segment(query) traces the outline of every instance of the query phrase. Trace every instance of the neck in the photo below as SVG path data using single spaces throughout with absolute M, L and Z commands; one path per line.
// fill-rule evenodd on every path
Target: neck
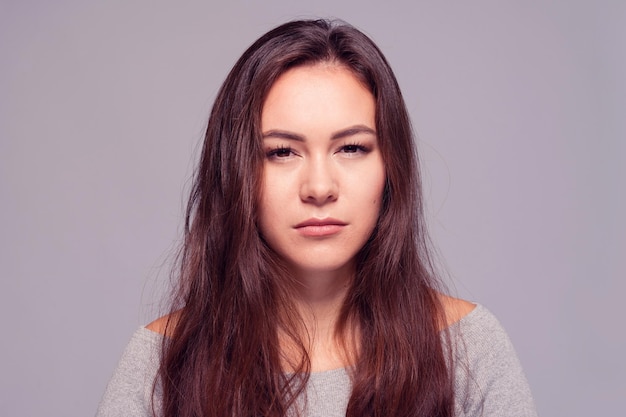
M 340 270 L 330 271 L 294 271 L 297 283 L 295 303 L 305 324 L 315 325 L 316 328 L 320 328 L 329 327 L 324 325 L 334 326 L 354 275 L 354 267 L 348 266 Z
M 343 351 L 342 344 L 344 335 L 337 335 L 335 330 L 338 318 L 354 273 L 350 270 L 344 271 L 304 273 L 297 274 L 299 290 L 296 295 L 295 304 L 306 330 L 303 339 L 308 346 L 308 352 L 312 371 L 322 371 L 346 366 L 346 356 Z

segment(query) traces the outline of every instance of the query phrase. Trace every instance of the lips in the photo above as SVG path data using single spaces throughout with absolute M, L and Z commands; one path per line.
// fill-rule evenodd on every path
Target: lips
M 294 227 L 301 235 L 309 237 L 322 237 L 331 236 L 340 232 L 348 223 L 332 218 L 319 219 L 315 218 L 311 218 L 298 224 Z

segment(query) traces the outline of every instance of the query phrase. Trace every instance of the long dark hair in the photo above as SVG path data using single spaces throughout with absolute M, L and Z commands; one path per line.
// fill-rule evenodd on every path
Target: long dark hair
M 291 301 L 291 279 L 277 256 L 263 240 L 255 223 L 264 155 L 261 146 L 260 114 L 267 93 L 279 76 L 292 67 L 328 62 L 347 67 L 372 93 L 376 102 L 376 129 L 387 176 L 379 220 L 371 238 L 357 255 L 356 273 L 343 305 L 336 329 L 338 335 L 357 334 L 354 364 L 349 368 L 353 386 L 347 416 L 452 416 L 454 407 L 453 384 L 441 338 L 443 314 L 436 290 L 438 283 L 432 271 L 424 223 L 419 174 L 411 126 L 399 86 L 383 54 L 365 34 L 346 24 L 321 20 L 289 22 L 269 31 L 245 51 L 223 83 L 211 111 L 200 162 L 188 205 L 183 246 L 180 254 L 179 287 L 173 305 L 164 340 L 159 382 L 163 389 L 162 408 L 164 417 L 219 416 L 285 416 L 304 389 L 310 368 L 305 341 L 301 340 L 300 322 Z M 301 359 L 285 370 L 278 332 L 286 334 L 300 351 Z

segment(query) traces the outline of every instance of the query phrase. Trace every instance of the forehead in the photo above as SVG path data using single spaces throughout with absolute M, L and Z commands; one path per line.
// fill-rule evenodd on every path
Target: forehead
M 295 67 L 282 74 L 270 88 L 262 108 L 261 123 L 263 130 L 279 128 L 304 127 L 324 124 L 328 127 L 342 128 L 351 124 L 363 124 L 374 128 L 375 102 L 373 95 L 354 73 L 344 66 L 330 63 L 323 63 L 312 65 Z

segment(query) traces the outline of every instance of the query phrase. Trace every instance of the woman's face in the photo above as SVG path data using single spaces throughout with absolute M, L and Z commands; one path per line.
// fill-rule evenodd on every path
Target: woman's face
M 296 275 L 327 272 L 352 273 L 354 266 L 354 258 L 369 238 L 377 222 L 385 183 L 385 172 L 375 129 L 375 100 L 369 90 L 345 67 L 329 64 L 297 67 L 286 72 L 272 86 L 262 109 L 261 124 L 265 156 L 263 183 L 261 190 L 259 217 L 260 231 L 272 249 L 280 255 Z

